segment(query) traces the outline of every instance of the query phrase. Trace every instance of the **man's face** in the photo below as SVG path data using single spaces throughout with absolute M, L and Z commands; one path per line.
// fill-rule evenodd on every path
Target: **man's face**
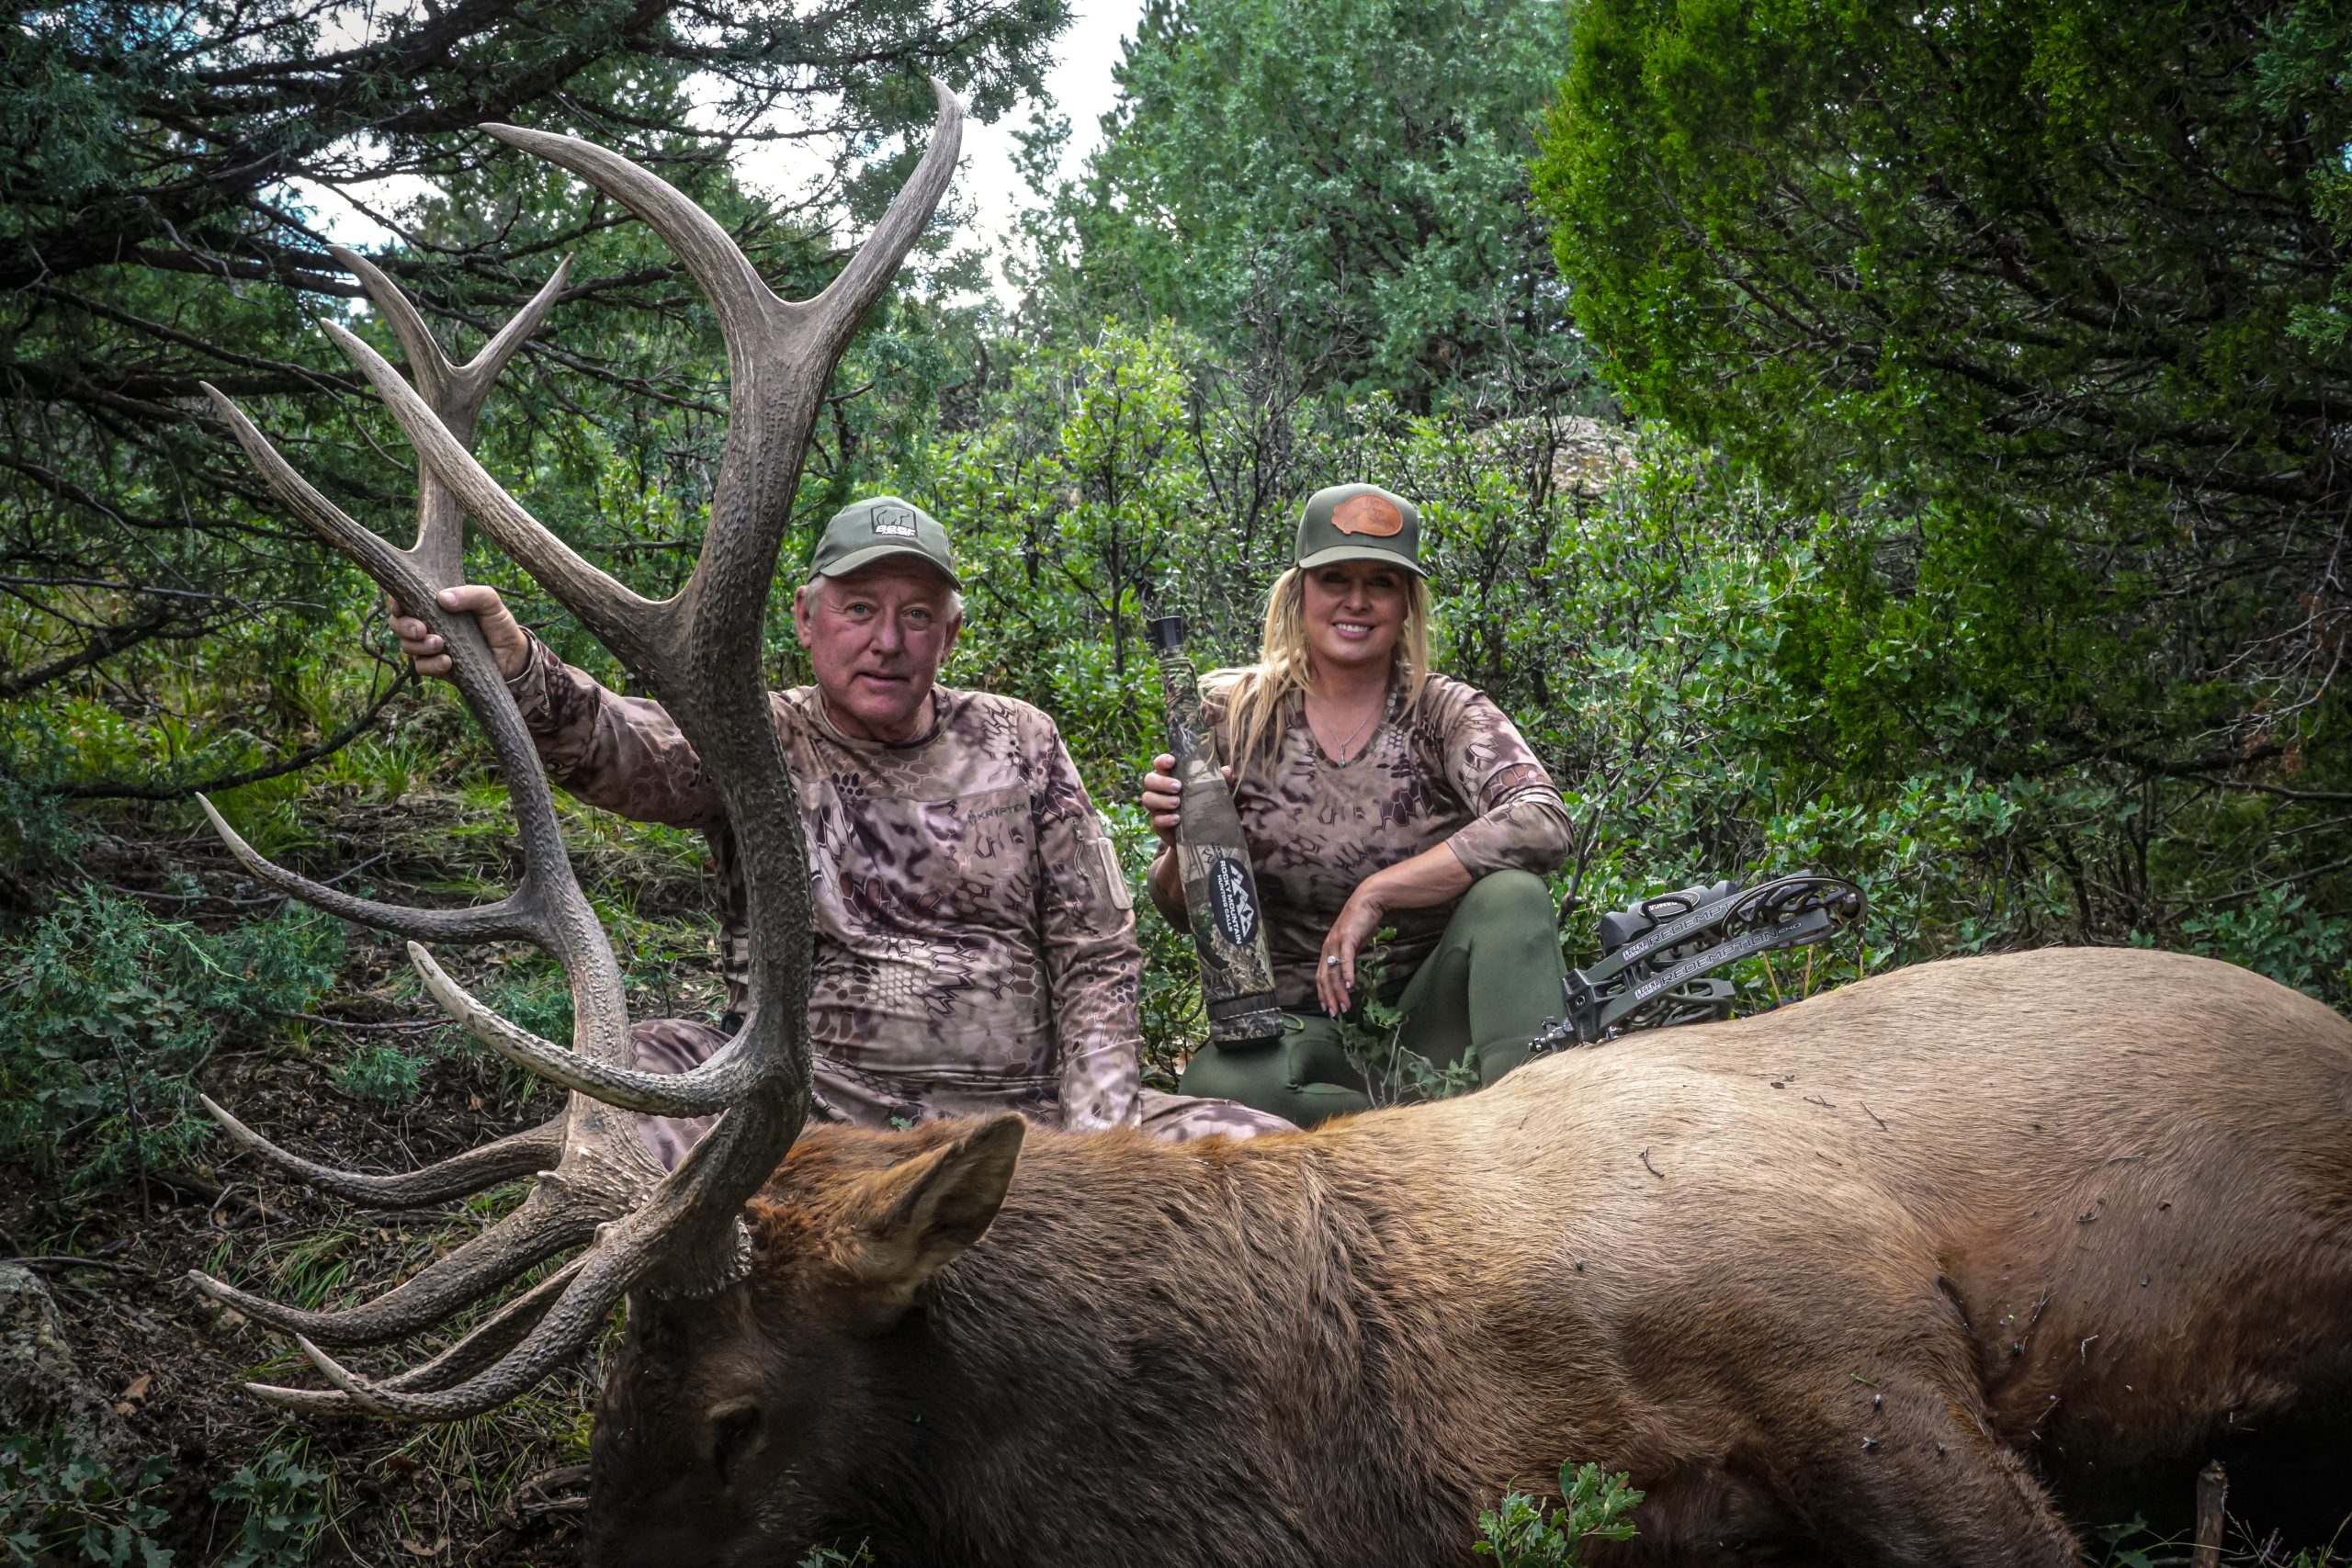
M 952 612 L 955 593 L 944 577 L 917 560 L 893 557 L 845 575 L 819 581 L 797 592 L 792 609 L 798 640 L 809 650 L 815 679 L 834 722 L 854 738 L 888 741 L 913 739 L 929 723 L 928 697 L 960 627 L 960 615 Z

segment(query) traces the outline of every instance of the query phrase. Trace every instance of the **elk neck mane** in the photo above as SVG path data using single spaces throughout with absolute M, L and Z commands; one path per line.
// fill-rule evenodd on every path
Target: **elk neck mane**
M 1433 1345 L 1487 1337 L 1459 1306 L 1458 1249 L 1420 1181 L 1401 1168 L 1375 1177 L 1329 1134 L 1171 1145 L 1133 1133 L 1082 1135 L 1032 1132 L 1003 1208 L 984 1240 L 940 1272 L 907 1320 L 874 1343 L 876 1420 L 899 1424 L 895 1440 L 878 1443 L 857 1528 L 899 1514 L 924 1551 L 949 1540 L 970 1561 L 1018 1560 L 1046 1531 L 1105 1529 L 1105 1544 L 1132 1536 L 1139 1513 L 1163 1531 L 1257 1533 L 1243 1557 L 1299 1561 L 1339 1507 L 1403 1532 L 1431 1517 L 1474 1514 L 1485 1443 L 1474 1433 L 1431 1430 L 1431 1414 L 1510 1397 L 1510 1357 L 1431 1355 Z M 805 1135 L 749 1218 L 764 1256 L 805 1255 L 822 1229 L 826 1193 L 954 1135 L 956 1122 L 892 1134 L 824 1129 Z M 1065 1495 L 1049 1518 L 1012 1512 L 1005 1474 L 1057 1473 Z M 1168 1432 L 1186 1432 L 1182 1467 L 1140 1478 L 1120 1457 L 1168 1448 Z M 1416 1487 L 1398 1484 L 1392 1461 L 1400 1451 L 1459 1456 Z M 1362 1477 L 1308 1510 L 1283 1506 L 1299 1495 L 1302 1469 L 1320 1478 Z M 1102 1455 L 1093 1473 L 1069 1473 L 1067 1454 Z M 1418 1152 L 1385 1142 L 1403 1166 L 1421 1164 Z

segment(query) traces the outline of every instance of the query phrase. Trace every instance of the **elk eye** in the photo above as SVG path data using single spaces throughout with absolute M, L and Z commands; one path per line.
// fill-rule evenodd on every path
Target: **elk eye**
M 757 1404 L 747 1401 L 720 1407 L 712 1415 L 712 1460 L 714 1468 L 722 1484 L 729 1482 L 732 1467 L 757 1439 L 762 1415 Z

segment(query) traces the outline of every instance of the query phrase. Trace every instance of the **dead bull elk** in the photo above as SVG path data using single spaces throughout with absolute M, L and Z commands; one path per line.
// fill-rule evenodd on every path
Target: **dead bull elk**
M 545 293 L 470 366 L 451 367 L 388 280 L 349 257 L 404 342 L 418 387 L 335 328 L 424 456 L 419 544 L 395 551 L 311 491 L 223 399 L 229 424 L 290 506 L 434 626 L 509 778 L 526 869 L 513 896 L 470 911 L 379 908 L 273 868 L 228 835 L 253 873 L 336 913 L 405 933 L 432 993 L 484 1041 L 572 1091 L 559 1120 L 411 1176 L 340 1173 L 283 1153 L 214 1108 L 235 1139 L 354 1201 L 413 1206 L 537 1173 L 527 1201 L 493 1228 L 364 1306 L 314 1314 L 198 1283 L 301 1341 L 333 1391 L 257 1390 L 293 1409 L 450 1420 L 497 1405 L 581 1353 L 624 1295 L 631 1307 L 593 1443 L 592 1562 L 792 1563 L 814 1543 L 869 1541 L 885 1564 L 1421 1564 L 1463 1560 L 1479 1506 L 1573 1458 L 1629 1469 L 1649 1495 L 1622 1560 L 2071 1565 L 2076 1548 L 2055 1501 L 2095 1508 L 2245 1429 L 2285 1430 L 2342 1467 L 2352 1385 L 2352 1025 L 2314 1002 L 2222 964 L 2138 952 L 2057 951 L 1921 965 L 1754 1020 L 1679 1030 L 1540 1061 L 1483 1094 L 1240 1145 L 1031 1134 L 1015 1117 L 889 1134 L 801 1129 L 807 1104 L 808 872 L 796 798 L 760 687 L 757 636 L 808 432 L 830 369 L 932 212 L 955 163 L 960 114 L 944 90 L 933 141 L 910 185 L 832 288 L 807 304 L 778 299 L 719 228 L 683 196 L 619 157 L 567 137 L 492 128 L 624 202 L 671 243 L 718 310 L 733 373 L 730 429 L 703 554 L 684 590 L 660 604 L 633 596 L 561 546 L 472 462 L 464 441 L 491 376 L 548 307 Z M 674 714 L 720 789 L 748 872 L 754 1000 L 738 1036 L 699 1069 L 671 1077 L 635 1070 L 616 964 L 561 851 L 546 776 L 472 624 L 437 612 L 431 592 L 457 580 L 461 507 L 610 646 Z M 448 979 L 415 941 L 528 937 L 562 959 L 579 1022 L 567 1050 L 496 1019 Z M 578 1254 L 422 1366 L 372 1382 L 319 1350 L 403 1340 L 575 1247 Z M 665 1175 L 634 1135 L 632 1115 L 724 1112 L 714 1132 Z

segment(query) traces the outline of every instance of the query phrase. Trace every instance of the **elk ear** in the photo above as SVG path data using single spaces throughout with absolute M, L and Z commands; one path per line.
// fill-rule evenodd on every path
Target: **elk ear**
M 848 1205 L 851 1274 L 869 1291 L 881 1317 L 876 1327 L 888 1327 L 910 1303 L 916 1292 L 937 1270 L 980 1239 L 997 1215 L 1014 1173 L 1026 1124 L 1021 1114 L 1009 1112 L 989 1119 L 956 1140 L 860 1182 Z

